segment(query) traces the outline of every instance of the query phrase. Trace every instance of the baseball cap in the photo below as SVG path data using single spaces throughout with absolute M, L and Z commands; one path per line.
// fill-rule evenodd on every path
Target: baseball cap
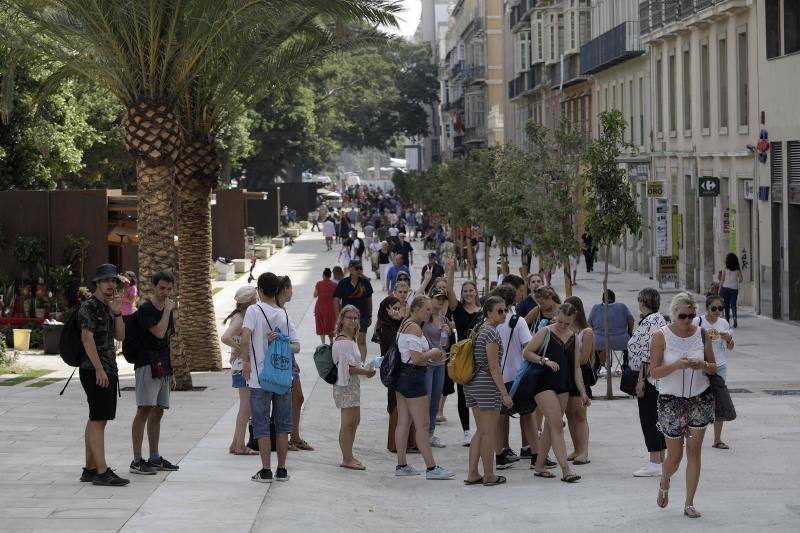
M 348 266 L 350 268 L 362 268 L 362 262 L 359 260 L 353 259 L 355 260 L 350 260 Z
M 442 288 L 433 288 L 430 294 L 430 298 L 435 298 L 440 297 L 447 298 L 448 296 L 447 290 Z
M 255 287 L 248 285 L 240 287 L 235 293 L 234 300 L 238 303 L 246 303 L 257 299 L 257 290 Z

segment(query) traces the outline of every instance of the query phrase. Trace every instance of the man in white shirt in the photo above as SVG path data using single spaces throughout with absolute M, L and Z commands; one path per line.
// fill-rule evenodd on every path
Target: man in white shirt
M 300 347 L 298 334 L 285 311 L 278 306 L 276 299 L 280 284 L 279 278 L 275 274 L 268 272 L 260 275 L 258 279 L 258 290 L 260 302 L 248 307 L 244 317 L 241 338 L 241 354 L 248 354 L 243 359 L 242 375 L 246 380 L 250 391 L 251 414 L 254 438 L 258 440 L 262 467 L 251 479 L 256 482 L 271 483 L 273 479 L 270 463 L 270 416 L 274 417 L 278 462 L 275 479 L 279 481 L 287 481 L 289 477 L 285 465 L 288 448 L 288 437 L 292 430 L 292 397 L 291 390 L 281 395 L 262 389 L 257 375 L 263 369 L 266 350 L 270 342 L 278 336 L 278 331 L 288 336 L 291 341 L 293 354 L 299 352 Z
M 328 217 L 323 224 L 323 233 L 325 240 L 327 251 L 332 251 L 332 243 L 334 238 L 336 234 L 336 230 L 335 225 L 332 219 Z

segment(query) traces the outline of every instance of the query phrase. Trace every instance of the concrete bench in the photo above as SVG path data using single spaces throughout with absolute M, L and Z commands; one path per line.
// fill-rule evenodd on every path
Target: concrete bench
M 307 221 L 301 221 L 300 220 L 299 225 L 302 230 L 306 230 L 309 229 L 310 225 L 311 224 Z
M 302 231 L 298 228 L 287 228 L 287 233 L 290 237 L 295 238 L 299 237 Z
M 257 259 L 266 259 L 273 254 L 273 249 L 272 245 L 266 245 L 262 244 L 260 245 L 255 245 L 254 248 Z
M 284 238 L 276 237 L 271 239 L 271 245 L 275 247 L 276 249 L 280 249 L 284 247 L 285 246 L 285 242 Z
M 243 259 L 233 259 L 234 269 L 235 273 L 244 273 L 246 270 L 246 261 Z

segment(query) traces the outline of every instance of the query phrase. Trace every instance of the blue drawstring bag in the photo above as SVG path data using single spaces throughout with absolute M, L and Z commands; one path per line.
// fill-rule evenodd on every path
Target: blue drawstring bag
M 291 338 L 282 333 L 277 329 L 278 337 L 271 341 L 265 351 L 264 365 L 258 375 L 259 383 L 262 389 L 281 395 L 286 393 L 290 390 L 292 383 L 292 361 Z

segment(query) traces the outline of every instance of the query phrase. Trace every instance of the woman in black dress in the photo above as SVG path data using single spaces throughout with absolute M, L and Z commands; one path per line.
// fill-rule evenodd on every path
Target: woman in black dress
M 450 317 L 454 323 L 458 341 L 468 338 L 471 330 L 479 325 L 482 313 L 476 284 L 469 280 L 463 282 L 461 288 L 461 297 L 460 301 L 455 295 L 454 287 L 455 269 L 455 259 L 451 259 L 447 265 L 446 278 Z M 464 434 L 462 446 L 469 446 L 471 441 L 470 424 L 470 417 L 466 402 L 463 385 L 456 385 L 446 376 L 443 392 L 443 399 L 457 390 L 458 408 L 459 418 Z
M 562 470 L 562 481 L 570 483 L 578 481 L 581 477 L 572 473 L 567 457 L 562 423 L 569 397 L 569 391 L 576 386 L 584 405 L 588 405 L 589 401 L 584 388 L 575 339 L 572 326 L 576 313 L 575 307 L 570 304 L 562 304 L 553 322 L 538 331 L 526 348 L 523 355 L 528 361 L 546 367 L 538 379 L 534 393 L 534 397 L 538 408 L 543 414 L 545 423 L 542 437 L 539 441 L 537 461 L 535 467 L 537 477 L 550 478 L 556 477 L 545 468 L 545 461 L 551 445 Z

